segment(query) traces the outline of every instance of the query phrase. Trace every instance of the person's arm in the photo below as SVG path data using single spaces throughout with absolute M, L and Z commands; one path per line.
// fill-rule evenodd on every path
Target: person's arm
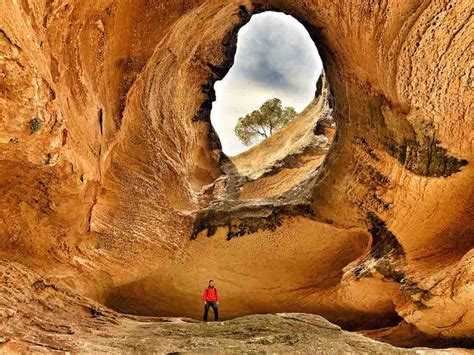
M 204 289 L 203 294 L 203 301 L 205 305 L 206 302 L 206 289 Z

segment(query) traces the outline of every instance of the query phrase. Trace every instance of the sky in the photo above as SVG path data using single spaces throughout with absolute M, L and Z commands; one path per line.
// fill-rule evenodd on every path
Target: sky
M 237 50 L 234 64 L 224 79 L 215 84 L 216 97 L 211 114 L 211 121 L 220 138 L 224 153 L 230 156 L 234 156 L 249 148 L 241 143 L 234 133 L 234 128 L 239 118 L 257 109 L 267 100 L 276 97 L 282 100 L 283 106 L 292 106 L 300 113 L 310 102 L 314 97 L 316 82 L 322 70 L 322 63 L 316 48 L 307 31 L 298 21 L 289 15 L 273 12 L 266 12 L 252 17 L 249 23 L 240 29 L 238 35 Z

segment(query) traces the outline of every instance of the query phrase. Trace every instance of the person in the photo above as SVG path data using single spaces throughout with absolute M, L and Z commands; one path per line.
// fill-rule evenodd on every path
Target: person
M 214 320 L 217 321 L 219 320 L 218 312 L 219 296 L 217 289 L 215 288 L 214 281 L 210 280 L 208 284 L 208 287 L 204 289 L 203 295 L 204 307 L 204 316 L 203 318 L 207 323 L 208 317 L 209 308 L 212 307 L 214 314 Z

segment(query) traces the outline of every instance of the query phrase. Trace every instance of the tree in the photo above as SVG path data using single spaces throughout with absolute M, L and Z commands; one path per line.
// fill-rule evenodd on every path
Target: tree
M 245 116 L 238 119 L 238 122 L 234 130 L 236 135 L 244 144 L 248 146 L 261 140 L 269 137 L 277 130 L 289 123 L 297 114 L 293 107 L 284 107 L 283 109 L 281 99 L 275 98 L 265 102 L 260 108 Z

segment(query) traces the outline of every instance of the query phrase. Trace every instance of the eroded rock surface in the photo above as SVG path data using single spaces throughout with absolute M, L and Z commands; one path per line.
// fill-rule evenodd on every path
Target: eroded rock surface
M 245 352 L 309 352 L 323 354 L 332 354 L 336 352 L 390 354 L 435 353 L 427 349 L 400 349 L 342 329 L 319 316 L 295 313 L 281 313 L 273 315 L 254 315 L 223 322 L 216 322 L 205 323 L 186 318 L 169 318 L 129 316 L 117 313 L 85 297 L 73 294 L 68 290 L 54 285 L 21 265 L 2 261 L 0 265 L 1 284 L 0 307 L 0 352 L 5 353 L 24 353 L 63 352 L 86 353 L 153 353 L 198 352 L 240 353 Z M 460 350 L 444 350 L 443 354 L 459 354 Z
M 251 0 L 138 1 L 2 1 L 0 5 L 0 256 L 6 264 L 18 262 L 78 297 L 88 297 L 117 310 L 141 315 L 200 317 L 199 294 L 209 278 L 218 283 L 227 319 L 257 313 L 302 312 L 316 313 L 348 329 L 368 329 L 408 324 L 427 337 L 465 343 L 474 337 L 474 195 L 473 142 L 474 72 L 472 68 L 474 25 L 471 2 L 458 0 L 356 1 Z M 282 149 L 270 157 L 263 146 L 239 161 L 258 162 L 263 155 L 273 159 L 253 167 L 223 158 L 207 115 L 214 96 L 212 84 L 223 76 L 232 63 L 238 29 L 255 13 L 271 9 L 291 14 L 305 25 L 320 51 L 332 92 L 332 113 L 338 128 L 328 153 L 323 159 L 318 149 L 299 150 L 322 133 L 331 136 L 324 125 L 318 126 L 311 105 L 292 130 L 302 135 L 283 134 L 280 138 Z M 387 340 L 403 343 L 403 332 Z M 6 299 L 4 308 L 13 309 L 12 299 Z

